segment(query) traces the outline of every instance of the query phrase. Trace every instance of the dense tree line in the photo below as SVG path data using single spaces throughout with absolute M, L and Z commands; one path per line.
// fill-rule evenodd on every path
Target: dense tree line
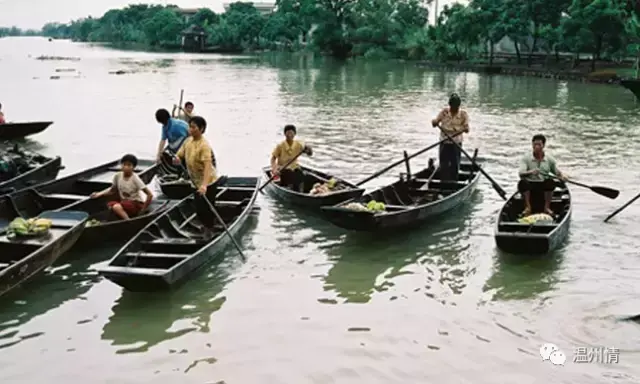
M 594 59 L 617 59 L 637 55 L 640 42 L 639 2 L 628 0 L 471 0 L 468 5 L 455 4 L 441 10 L 435 26 L 427 26 L 428 11 L 426 7 L 430 0 L 377 0 L 278 0 L 276 11 L 264 16 L 250 3 L 234 2 L 225 13 L 217 14 L 208 9 L 202 9 L 187 21 L 174 6 L 131 5 L 123 9 L 110 10 L 99 19 L 88 18 L 65 24 L 46 24 L 43 29 L 44 36 L 67 38 L 82 41 L 119 43 L 136 43 L 158 46 L 177 44 L 182 30 L 191 25 L 204 27 L 210 44 L 232 50 L 278 49 L 282 50 L 315 49 L 337 57 L 357 56 L 444 60 L 467 60 L 484 52 L 492 61 L 494 45 L 507 39 L 520 60 L 526 63 L 531 53 L 542 52 L 552 57 L 560 52 L 589 55 Z
M 19 28 L 14 26 L 9 28 L 5 27 L 0 27 L 0 38 L 4 37 L 15 36 L 35 36 L 40 35 L 40 31 L 34 30 L 23 30 Z

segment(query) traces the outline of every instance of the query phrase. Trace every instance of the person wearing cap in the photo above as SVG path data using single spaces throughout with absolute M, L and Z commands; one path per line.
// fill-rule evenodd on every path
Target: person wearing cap
M 448 106 L 441 110 L 435 119 L 432 120 L 432 127 L 441 127 L 440 140 L 445 140 L 440 144 L 439 155 L 439 166 L 441 171 L 442 179 L 453 180 L 457 180 L 458 176 L 461 154 L 461 148 L 463 140 L 463 133 L 452 138 L 453 142 L 447 138 L 447 135 L 452 136 L 460 132 L 469 133 L 469 117 L 466 111 L 460 108 L 461 104 L 461 98 L 455 93 L 450 96 Z
M 278 144 L 273 150 L 271 158 L 271 169 L 273 176 L 280 176 L 280 185 L 301 193 L 304 193 L 304 174 L 297 160 L 298 154 L 305 153 L 312 157 L 312 152 L 311 148 L 300 141 L 294 139 L 297 133 L 295 125 L 285 125 L 284 130 L 285 140 Z

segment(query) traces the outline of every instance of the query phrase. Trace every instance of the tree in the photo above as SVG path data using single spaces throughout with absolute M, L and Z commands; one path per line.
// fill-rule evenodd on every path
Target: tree
M 172 9 L 164 9 L 154 14 L 152 18 L 143 22 L 143 29 L 147 39 L 151 45 L 159 45 L 163 43 L 175 43 L 184 27 L 182 18 L 178 15 L 176 11 Z

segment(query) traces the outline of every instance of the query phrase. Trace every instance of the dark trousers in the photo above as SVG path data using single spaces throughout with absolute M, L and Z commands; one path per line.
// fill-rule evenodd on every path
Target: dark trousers
M 547 179 L 543 181 L 530 181 L 525 179 L 521 179 L 518 184 L 518 191 L 522 194 L 525 192 L 542 193 L 547 192 L 551 192 L 555 189 L 556 185 L 555 181 L 552 179 Z
M 303 192 L 304 173 L 299 167 L 294 170 L 288 169 L 282 169 L 280 172 L 280 186 L 287 187 L 295 191 L 302 193 Z
M 439 148 L 439 163 L 440 169 L 441 179 L 448 180 L 458 180 L 459 167 L 461 158 L 461 150 L 456 144 L 452 143 L 442 143 Z

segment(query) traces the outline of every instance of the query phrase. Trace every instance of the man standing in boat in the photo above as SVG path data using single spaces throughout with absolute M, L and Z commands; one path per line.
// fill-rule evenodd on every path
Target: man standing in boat
M 544 213 L 554 216 L 550 206 L 554 190 L 556 185 L 554 179 L 543 174 L 549 174 L 557 176 L 561 180 L 569 179 L 557 168 L 556 161 L 553 157 L 545 153 L 544 148 L 546 144 L 546 137 L 541 134 L 535 134 L 532 139 L 532 143 L 533 151 L 522 157 L 520 164 L 519 172 L 520 180 L 518 184 L 518 190 L 524 198 L 525 208 L 522 215 L 527 216 L 532 213 L 531 202 L 531 193 L 544 193 Z
M 461 104 L 461 98 L 455 93 L 450 96 L 448 106 L 442 109 L 435 119 L 432 120 L 433 127 L 440 127 L 443 131 L 440 135 L 440 140 L 447 140 L 440 144 L 439 153 L 439 165 L 442 179 L 457 180 L 458 176 L 461 154 L 461 148 L 463 140 L 463 133 L 452 138 L 454 142 L 449 141 L 445 134 L 452 136 L 460 132 L 469 133 L 469 117 L 466 111 L 460 108 Z
M 165 149 L 165 145 L 167 145 L 167 149 L 173 154 L 177 153 L 180 148 L 188 136 L 188 124 L 182 120 L 172 118 L 166 109 L 158 109 L 155 115 L 156 121 L 162 125 L 162 130 L 161 139 L 158 146 L 156 159 L 159 164 L 162 159 L 162 155 Z

